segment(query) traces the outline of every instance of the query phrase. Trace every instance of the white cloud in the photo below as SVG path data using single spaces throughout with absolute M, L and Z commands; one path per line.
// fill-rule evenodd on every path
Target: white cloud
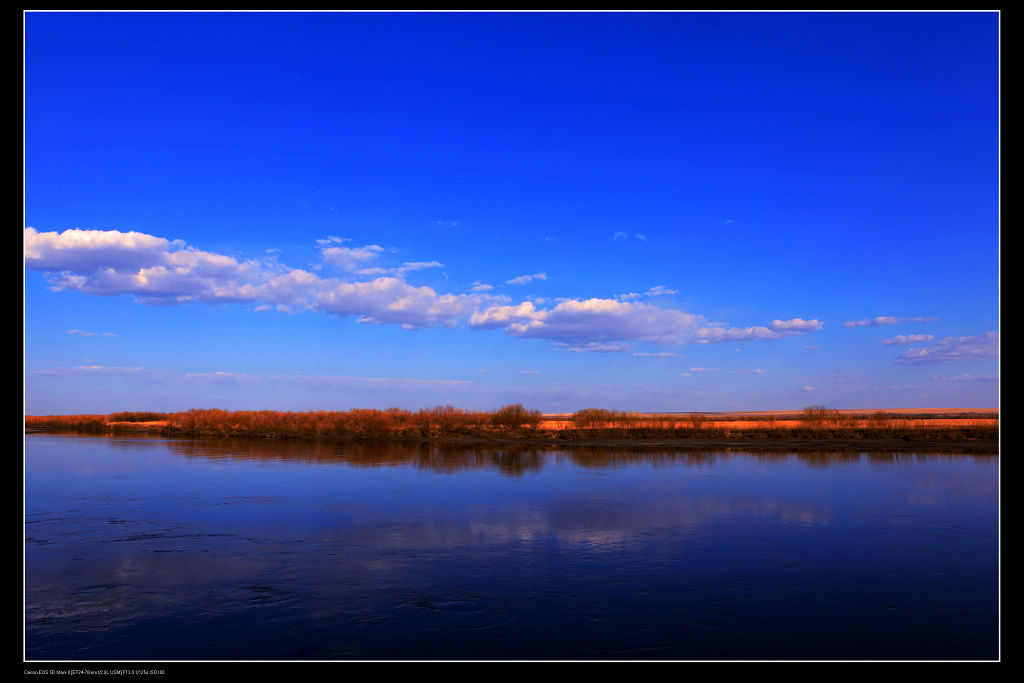
M 466 315 L 480 303 L 479 295 L 440 295 L 430 287 L 414 287 L 395 277 L 385 277 L 366 282 L 334 282 L 332 286 L 318 291 L 313 301 L 313 309 L 341 316 L 358 315 L 360 322 L 379 324 L 399 324 L 407 329 L 427 327 L 439 324 L 453 325 L 460 318 Z
M 469 320 L 469 325 L 474 328 L 489 329 L 506 327 L 512 324 L 542 319 L 545 313 L 536 309 L 534 303 L 530 301 L 525 301 L 515 306 L 509 305 L 497 305 L 491 306 L 482 311 L 474 311 Z
M 660 308 L 649 304 L 625 302 L 614 299 L 591 298 L 586 300 L 571 299 L 562 301 L 551 309 L 539 309 L 530 301 L 514 306 L 495 306 L 473 313 L 468 324 L 475 328 L 503 328 L 512 336 L 549 339 L 575 346 L 613 342 L 628 342 L 644 341 L 666 344 L 684 344 L 702 318 L 677 310 Z
M 928 334 L 919 334 L 917 335 L 897 335 L 892 338 L 883 340 L 882 343 L 886 345 L 903 345 L 913 343 L 921 343 L 931 341 L 934 339 L 934 335 Z
M 921 365 L 942 363 L 965 360 L 978 360 L 994 358 L 998 355 L 998 332 L 991 331 L 977 336 L 953 337 L 944 338 L 930 347 L 908 349 L 897 357 L 894 362 L 904 365 Z
M 474 281 L 471 286 L 470 291 L 475 292 L 482 292 L 489 291 L 493 290 L 493 286 L 489 284 L 483 283 L 479 281 Z
M 261 307 L 274 306 L 281 310 L 317 310 L 341 316 L 354 315 L 362 322 L 399 324 L 410 329 L 438 324 L 451 325 L 485 301 L 478 295 L 442 295 L 427 287 L 413 287 L 398 277 L 383 277 L 361 282 L 343 282 L 335 278 L 322 278 L 305 270 L 288 268 L 272 261 L 238 261 L 233 257 L 187 248 L 183 244 L 141 234 L 112 231 L 66 231 L 62 233 L 38 233 L 29 227 L 25 231 L 26 267 L 45 272 L 54 288 L 104 295 L 130 294 L 147 304 L 176 304 L 198 301 L 210 303 L 252 303 Z M 384 248 L 372 245 L 355 249 L 330 247 L 323 250 L 324 258 L 346 267 L 376 257 Z M 406 262 L 397 273 L 441 266 L 437 261 Z
M 647 290 L 645 293 L 648 296 L 654 296 L 673 295 L 678 293 L 677 290 L 670 289 L 662 285 L 657 285 Z
M 362 247 L 327 247 L 322 250 L 322 257 L 325 262 L 350 271 L 356 269 L 365 263 L 377 258 L 384 248 L 378 245 L 367 245 Z
M 94 271 L 101 267 L 120 269 L 138 269 L 156 265 L 164 262 L 170 249 L 179 244 L 164 239 L 133 231 L 129 232 L 71 229 L 61 233 L 49 232 L 40 233 L 28 226 L 24 232 L 25 266 L 30 269 L 52 272 L 67 271 L 80 273 Z
M 249 304 L 258 311 L 275 310 L 286 312 L 315 311 L 340 316 L 353 316 L 363 323 L 394 324 L 410 329 L 467 322 L 471 329 L 502 329 L 511 336 L 551 340 L 572 351 L 626 351 L 641 342 L 663 345 L 697 344 L 782 338 L 822 327 L 818 320 L 775 320 L 767 327 L 729 328 L 684 311 L 621 298 L 554 299 L 550 304 L 539 298 L 512 306 L 507 297 L 482 293 L 490 287 L 477 280 L 469 294 L 445 294 L 428 287 L 416 287 L 403 280 L 407 273 L 443 265 L 437 261 L 409 261 L 396 268 L 358 268 L 387 250 L 377 244 L 353 248 L 333 246 L 322 248 L 323 259 L 347 270 L 348 279 L 329 277 L 280 264 L 276 259 L 240 260 L 231 256 L 198 250 L 181 243 L 143 234 L 112 231 L 73 231 L 41 233 L 25 228 L 26 268 L 42 271 L 54 288 L 100 295 L 130 295 L 147 305 L 172 305 L 192 302 Z M 511 284 L 547 278 L 545 272 L 513 278 Z M 648 296 L 675 293 L 662 285 L 648 289 Z M 320 242 L 335 245 L 343 238 L 328 237 Z
M 769 325 L 770 328 L 777 331 L 786 331 L 790 332 L 820 330 L 825 324 L 817 319 L 807 320 L 799 318 L 795 318 L 790 320 L 773 320 Z

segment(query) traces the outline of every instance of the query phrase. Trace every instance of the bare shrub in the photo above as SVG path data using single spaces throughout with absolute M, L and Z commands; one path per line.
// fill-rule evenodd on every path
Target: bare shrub
M 828 427 L 834 427 L 837 425 L 839 414 L 838 410 L 829 409 L 822 405 L 813 405 L 804 408 L 801 415 L 801 419 L 808 428 L 818 430 Z
M 595 408 L 587 408 L 574 412 L 571 418 L 574 425 L 577 429 L 596 429 L 604 426 L 612 419 L 612 412 L 608 410 Z
M 492 424 L 497 427 L 502 427 L 514 430 L 525 428 L 532 430 L 536 430 L 540 423 L 541 419 L 541 413 L 537 410 L 531 410 L 527 409 L 521 404 L 508 404 L 494 411 L 492 415 Z

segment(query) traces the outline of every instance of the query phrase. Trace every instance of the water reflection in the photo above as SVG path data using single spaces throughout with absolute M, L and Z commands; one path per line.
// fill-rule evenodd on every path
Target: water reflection
M 411 466 L 436 473 L 450 473 L 480 469 L 492 469 L 511 476 L 539 473 L 549 458 L 557 463 L 567 462 L 580 467 L 598 469 L 638 466 L 706 466 L 725 461 L 731 456 L 757 460 L 768 465 L 795 461 L 813 467 L 841 466 L 865 462 L 876 466 L 899 465 L 930 460 L 960 461 L 968 459 L 979 464 L 996 466 L 997 454 L 981 453 L 964 454 L 942 450 L 929 451 L 832 449 L 828 450 L 769 448 L 662 448 L 655 446 L 570 446 L 556 447 L 513 444 L 504 444 L 495 446 L 390 442 L 358 442 L 342 444 L 299 440 L 262 440 L 248 439 L 170 440 L 154 438 L 148 441 L 155 448 L 167 448 L 183 457 L 235 460 L 286 462 L 314 464 L 342 464 L 357 467 Z M 132 449 L 139 448 L 139 441 L 132 439 L 111 439 L 111 446 Z
M 681 451 L 676 449 L 311 443 L 276 441 L 32 436 L 26 442 L 26 652 L 28 659 L 654 659 L 985 658 L 994 655 L 997 631 L 997 457 L 943 453 Z

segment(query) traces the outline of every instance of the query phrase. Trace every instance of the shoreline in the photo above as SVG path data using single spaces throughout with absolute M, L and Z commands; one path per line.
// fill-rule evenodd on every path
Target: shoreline
M 923 450 L 999 454 L 999 439 L 949 439 L 945 440 L 890 437 L 876 438 L 852 438 L 848 436 L 795 438 L 731 437 L 684 438 L 628 437 L 604 435 L 584 436 L 568 439 L 553 435 L 493 436 L 442 435 L 432 436 L 415 435 L 349 438 L 291 434 L 265 435 L 240 433 L 186 432 L 177 430 L 123 427 L 96 432 L 69 429 L 26 427 L 23 434 L 72 434 L 98 436 L 149 436 L 179 439 L 242 439 L 248 441 L 304 441 L 345 444 L 396 443 L 449 445 L 456 446 L 495 446 L 499 445 L 621 448 L 626 447 L 695 449 L 736 448 L 760 450 L 869 450 L 904 451 Z

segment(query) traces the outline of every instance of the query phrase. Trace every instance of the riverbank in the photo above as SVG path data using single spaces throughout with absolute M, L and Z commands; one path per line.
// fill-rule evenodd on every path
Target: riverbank
M 953 433 L 927 434 L 917 430 L 892 435 L 844 434 L 755 434 L 747 430 L 724 434 L 637 436 L 615 434 L 613 430 L 599 430 L 605 433 L 567 434 L 566 430 L 540 430 L 530 433 L 500 433 L 483 436 L 451 434 L 426 435 L 418 434 L 363 436 L 288 434 L 261 434 L 206 430 L 180 430 L 157 425 L 125 424 L 112 426 L 103 430 L 27 427 L 24 433 L 52 433 L 183 438 L 241 439 L 255 441 L 280 440 L 311 441 L 331 443 L 413 443 L 464 446 L 570 447 L 575 446 L 623 448 L 641 447 L 691 449 L 737 448 L 767 450 L 812 451 L 837 450 L 934 451 L 996 454 L 999 450 L 998 430 L 982 429 Z

